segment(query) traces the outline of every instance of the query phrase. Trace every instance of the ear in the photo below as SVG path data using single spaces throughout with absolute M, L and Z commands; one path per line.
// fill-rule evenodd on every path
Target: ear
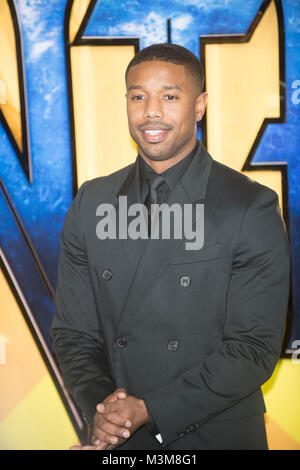
M 208 93 L 207 92 L 203 92 L 198 96 L 197 97 L 195 102 L 195 106 L 196 120 L 197 122 L 201 121 L 205 111 L 208 97 Z

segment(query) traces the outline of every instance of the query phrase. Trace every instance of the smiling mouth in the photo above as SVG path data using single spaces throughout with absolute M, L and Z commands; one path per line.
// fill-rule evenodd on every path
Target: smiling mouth
M 167 135 L 168 131 L 169 130 L 163 129 L 147 129 L 142 131 L 143 136 L 147 143 L 158 143 L 163 141 Z

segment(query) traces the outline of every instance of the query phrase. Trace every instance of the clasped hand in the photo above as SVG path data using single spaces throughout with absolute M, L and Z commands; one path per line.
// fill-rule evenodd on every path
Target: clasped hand
M 94 427 L 91 441 L 93 445 L 81 446 L 74 446 L 69 450 L 110 450 L 122 444 L 142 425 L 149 421 L 149 416 L 144 401 L 128 394 L 125 389 L 118 389 L 111 394 L 101 403 L 96 406 L 96 413 L 94 417 Z

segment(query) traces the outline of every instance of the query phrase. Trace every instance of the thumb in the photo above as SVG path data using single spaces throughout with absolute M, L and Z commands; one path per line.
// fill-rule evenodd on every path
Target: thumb
M 127 393 L 126 389 L 122 388 L 118 388 L 111 394 L 106 398 L 105 402 L 108 403 L 112 403 L 118 400 L 119 399 L 123 399 L 127 397 Z
M 118 388 L 105 399 L 104 402 L 100 403 L 99 402 L 96 406 L 97 411 L 104 412 L 105 410 L 105 403 L 110 404 L 108 403 L 112 403 L 118 400 L 119 399 L 125 399 L 128 395 L 126 389 L 122 388 Z
M 116 389 L 115 394 L 118 400 L 119 399 L 125 399 L 128 395 L 126 389 L 122 388 L 118 388 L 120 389 Z

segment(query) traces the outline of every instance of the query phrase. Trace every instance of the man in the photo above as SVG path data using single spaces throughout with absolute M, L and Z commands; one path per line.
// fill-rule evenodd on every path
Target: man
M 207 95 L 203 90 L 203 75 L 200 62 L 191 52 L 177 45 L 162 44 L 151 46 L 139 52 L 130 63 L 126 71 L 127 107 L 130 134 L 138 146 L 138 156 L 135 163 L 109 176 L 97 178 L 82 185 L 67 215 L 62 234 L 55 314 L 52 329 L 54 347 L 66 385 L 92 428 L 92 445 L 83 448 L 106 449 L 267 449 L 263 414 L 265 410 L 261 386 L 272 374 L 281 350 L 289 290 L 289 253 L 287 237 L 274 191 L 213 160 L 197 138 L 197 125 L 205 111 Z M 139 202 L 150 208 L 153 203 L 191 207 L 195 238 L 200 230 L 197 208 L 204 207 L 203 231 L 204 247 L 187 249 L 187 232 L 181 237 L 172 236 L 168 238 L 134 237 L 105 237 L 99 231 L 100 204 L 111 204 L 119 230 L 121 225 L 122 196 L 126 196 L 128 208 Z

